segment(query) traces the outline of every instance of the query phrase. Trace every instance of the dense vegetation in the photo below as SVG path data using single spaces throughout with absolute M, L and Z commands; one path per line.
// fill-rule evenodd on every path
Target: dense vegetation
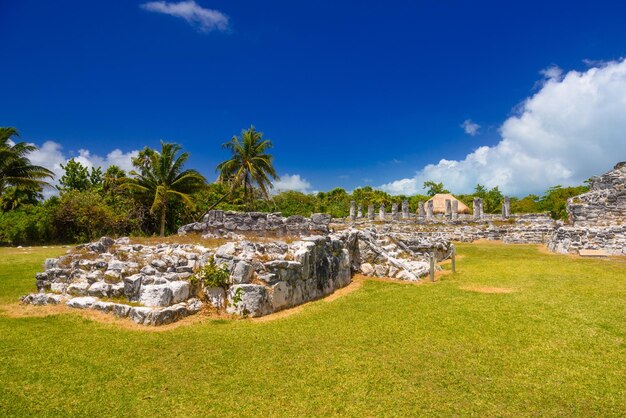
M 17 306 L 17 297 L 34 290 L 34 273 L 40 271 L 44 259 L 64 253 L 64 248 L 0 249 L 0 416 L 330 416 L 622 416 L 626 415 L 624 341 L 626 335 L 624 261 L 583 259 L 542 253 L 532 245 L 458 244 L 457 274 L 444 275 L 439 283 L 420 285 L 366 280 L 358 290 L 333 300 L 322 300 L 299 307 L 292 315 L 268 321 L 189 318 L 191 323 L 159 333 L 85 319 L 86 311 L 58 314 L 50 307 L 32 307 L 29 317 L 11 317 L 30 313 L 26 308 Z
M 315 194 L 288 191 L 271 194 L 272 181 L 277 179 L 270 150 L 273 144 L 254 128 L 250 127 L 223 145 L 231 154 L 230 158 L 218 165 L 218 181 L 209 185 L 197 171 L 184 168 L 188 156 L 178 144 L 162 143 L 160 151 L 145 147 L 133 161 L 134 170 L 128 174 L 116 166 L 109 166 L 104 173 L 100 167 L 89 168 L 72 159 L 62 166 L 64 173 L 58 181 L 57 193 L 44 200 L 43 192 L 53 174 L 47 169 L 31 165 L 27 155 L 36 148 L 29 144 L 12 142 L 18 132 L 13 128 L 0 128 L 0 244 L 84 243 L 104 235 L 148 235 L 174 233 L 180 225 L 197 220 L 209 209 L 281 212 L 285 216 L 324 212 L 336 217 L 347 217 L 351 200 L 363 205 L 365 213 L 370 202 L 378 208 L 383 202 L 389 210 L 392 204 L 408 200 L 411 212 L 416 212 L 419 203 L 438 193 L 448 193 L 443 183 L 425 182 L 426 195 L 394 196 L 368 186 L 355 189 L 351 193 L 341 188 Z M 511 198 L 512 213 L 550 212 L 555 219 L 566 219 L 566 202 L 568 198 L 587 191 L 587 186 L 571 187 L 554 186 L 542 196 L 530 195 L 520 199 Z M 491 189 L 478 184 L 472 194 L 456 195 L 471 209 L 473 197 L 483 197 L 485 213 L 500 213 L 503 195 L 497 186 Z

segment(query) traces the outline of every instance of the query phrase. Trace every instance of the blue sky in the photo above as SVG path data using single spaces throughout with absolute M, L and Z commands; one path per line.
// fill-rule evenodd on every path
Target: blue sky
M 626 7 L 623 2 L 478 2 L 456 1 L 329 2 L 205 0 L 179 2 L 105 1 L 56 1 L 4 0 L 0 3 L 0 45 L 6 62 L 0 69 L 0 126 L 17 126 L 23 139 L 41 145 L 53 141 L 38 158 L 44 164 L 58 164 L 57 159 L 80 155 L 93 164 L 109 164 L 146 145 L 156 147 L 160 139 L 181 143 L 192 155 L 190 164 L 213 180 L 215 165 L 228 156 L 219 146 L 252 123 L 274 142 L 277 171 L 288 180 L 282 186 L 308 190 L 326 190 L 339 185 L 348 189 L 368 184 L 397 193 L 417 193 L 425 177 L 443 181 L 456 192 L 468 191 L 475 182 L 498 184 L 511 194 L 534 192 L 555 183 L 576 183 L 626 158 L 626 135 L 618 136 L 626 116 L 626 72 L 622 57 L 626 56 Z M 569 133 L 567 119 L 551 126 L 565 112 L 578 124 L 578 111 L 598 115 L 589 125 Z M 575 103 L 590 82 L 601 93 L 590 111 L 587 98 Z M 502 141 L 532 153 L 502 152 Z M 588 161 L 582 157 L 590 145 L 602 148 Z M 511 169 L 506 158 L 515 159 L 521 168 Z M 547 142 L 559 143 L 553 148 L 540 147 Z M 539 124 L 542 131 L 528 133 Z

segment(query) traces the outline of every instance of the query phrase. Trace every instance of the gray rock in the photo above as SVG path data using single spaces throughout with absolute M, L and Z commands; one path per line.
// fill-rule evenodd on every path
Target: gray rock
M 113 297 L 120 297 L 124 295 L 124 291 L 125 287 L 124 283 L 116 283 L 111 285 L 110 292 L 110 296 Z
M 111 302 L 108 302 L 98 301 L 94 303 L 93 304 L 91 308 L 93 308 L 92 309 L 107 313 L 112 311 L 115 304 Z
M 243 284 L 250 283 L 254 272 L 254 270 L 251 264 L 243 260 L 241 260 L 234 264 L 230 275 L 231 283 L 236 284 Z
M 123 304 L 114 304 L 112 308 L 112 311 L 115 317 L 124 318 L 128 317 L 132 308 L 131 306 Z
M 196 298 L 192 298 L 188 300 L 187 305 L 187 310 L 191 313 L 196 313 L 200 311 L 204 306 L 204 305 L 200 299 Z
M 373 266 L 369 263 L 362 263 L 360 267 L 362 274 L 369 276 L 373 275 L 375 271 Z
M 89 296 L 85 296 L 83 297 L 76 297 L 71 299 L 66 303 L 69 307 L 81 309 L 85 309 L 89 308 L 95 303 L 99 300 L 98 299 L 94 297 Z
M 226 294 L 225 290 L 221 287 L 211 287 L 206 289 L 205 287 L 204 292 L 210 304 L 215 308 L 219 309 L 223 309 L 226 303 Z
M 141 286 L 139 298 L 139 302 L 143 305 L 150 307 L 163 307 L 168 306 L 172 303 L 173 295 L 171 288 L 167 285 L 144 285 L 146 286 Z
M 66 292 L 68 285 L 64 283 L 51 283 L 50 288 L 51 291 L 55 293 L 59 293 L 63 294 Z
M 138 324 L 144 324 L 148 318 L 153 309 L 145 307 L 131 307 L 130 311 L 128 315 L 130 319 L 134 322 Z
M 87 282 L 79 282 L 77 283 L 73 283 L 69 285 L 67 289 L 67 293 L 77 296 L 84 296 L 88 294 L 88 289 L 91 285 Z
M 111 285 L 104 282 L 95 282 L 89 287 L 88 291 L 88 295 L 96 297 L 110 297 Z
M 44 269 L 46 270 L 54 268 L 56 268 L 58 264 L 59 260 L 58 258 L 47 258 L 44 263 Z
M 185 281 L 173 281 L 168 284 L 172 292 L 172 299 L 171 303 L 176 304 L 184 301 L 188 299 L 190 295 L 190 284 Z
M 242 284 L 240 285 L 234 285 L 229 288 L 227 294 L 228 304 L 226 310 L 228 313 L 254 317 L 262 316 L 272 311 L 266 286 L 251 284 Z
M 142 283 L 143 276 L 141 274 L 137 274 L 131 276 L 124 279 L 124 293 L 129 299 L 134 300 L 138 297 Z

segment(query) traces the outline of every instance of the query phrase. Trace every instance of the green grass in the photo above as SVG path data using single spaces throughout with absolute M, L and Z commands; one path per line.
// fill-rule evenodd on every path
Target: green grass
M 360 289 L 331 302 L 319 301 L 306 305 L 302 312 L 269 322 L 214 320 L 157 333 L 136 331 L 85 319 L 75 314 L 27 318 L 0 317 L 0 415 L 43 415 L 242 416 L 363 415 L 598 416 L 625 416 L 626 359 L 624 341 L 626 330 L 626 263 L 622 260 L 591 260 L 544 254 L 533 246 L 472 245 L 459 243 L 458 274 L 443 276 L 440 283 L 417 286 L 367 280 Z M 0 249 L 0 301 L 10 303 L 33 287 L 34 275 L 44 258 L 61 249 L 40 250 L 23 256 L 16 250 Z M 483 293 L 461 289 L 465 287 L 515 288 L 514 293 Z

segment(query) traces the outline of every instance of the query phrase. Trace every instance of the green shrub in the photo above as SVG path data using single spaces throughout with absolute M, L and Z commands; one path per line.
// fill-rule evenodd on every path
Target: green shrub
M 192 278 L 191 281 L 194 285 L 199 283 L 208 288 L 213 287 L 221 287 L 225 289 L 228 287 L 230 275 L 229 271 L 225 267 L 216 265 L 214 258 L 211 258 L 202 269 L 195 274 Z

